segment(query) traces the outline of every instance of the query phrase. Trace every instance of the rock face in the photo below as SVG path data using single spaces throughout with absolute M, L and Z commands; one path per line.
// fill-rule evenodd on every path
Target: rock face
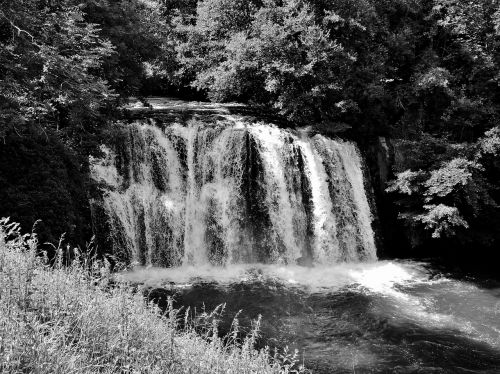
M 406 170 L 408 161 L 408 152 L 411 151 L 404 142 L 393 139 L 383 137 L 379 137 L 370 141 L 364 148 L 366 155 L 370 177 L 377 214 L 376 234 L 379 251 L 379 256 L 383 258 L 404 257 L 409 257 L 415 254 L 415 249 L 423 243 L 423 233 L 415 228 L 403 225 L 402 221 L 398 219 L 398 206 L 394 200 L 394 196 L 389 195 L 386 191 L 388 182 L 392 180 L 397 172 Z
M 378 171 L 377 175 L 378 179 L 378 187 L 380 191 L 384 191 L 386 187 L 387 183 L 391 178 L 392 174 L 392 165 L 394 161 L 394 149 L 391 141 L 384 137 L 378 137 L 376 145 L 376 151 Z

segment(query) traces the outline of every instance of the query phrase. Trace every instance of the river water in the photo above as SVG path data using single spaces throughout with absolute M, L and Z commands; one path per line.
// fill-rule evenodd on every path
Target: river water
M 224 267 L 182 267 L 171 269 L 145 268 L 121 275 L 125 280 L 146 285 L 149 289 L 149 297 L 164 306 L 169 295 L 174 297 L 176 306 L 189 306 L 198 310 L 211 310 L 220 304 L 226 304 L 221 327 L 223 334 L 237 313 L 242 328 L 249 327 L 252 320 L 262 316 L 260 344 L 273 347 L 297 349 L 306 366 L 315 373 L 500 373 L 500 283 L 482 281 L 440 273 L 427 263 L 391 261 L 376 262 L 312 267 L 269 265 L 232 265 Z

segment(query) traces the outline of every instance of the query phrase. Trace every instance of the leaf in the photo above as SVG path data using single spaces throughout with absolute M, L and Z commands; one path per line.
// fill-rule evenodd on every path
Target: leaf
M 446 163 L 439 169 L 432 171 L 429 179 L 425 182 L 426 192 L 425 190 L 426 201 L 430 201 L 436 197 L 446 197 L 455 191 L 458 187 L 467 185 L 472 177 L 474 169 L 478 170 L 482 167 L 475 162 L 462 158 L 456 158 Z
M 442 204 L 437 205 L 425 205 L 424 207 L 427 211 L 426 213 L 415 217 L 414 219 L 425 224 L 425 228 L 432 231 L 432 238 L 439 238 L 444 235 L 449 236 L 455 235 L 457 228 L 468 228 L 469 226 L 465 219 L 460 215 L 459 211 L 456 207 L 452 207 Z
M 389 183 L 389 185 L 386 189 L 386 192 L 392 193 L 396 192 L 408 195 L 412 196 L 411 195 L 420 191 L 420 186 L 419 182 L 425 174 L 424 172 L 420 170 L 415 172 L 410 170 L 405 171 L 397 174 L 397 179 Z

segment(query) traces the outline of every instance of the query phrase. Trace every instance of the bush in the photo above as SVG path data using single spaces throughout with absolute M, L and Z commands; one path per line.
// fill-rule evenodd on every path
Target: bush
M 258 324 L 253 332 L 240 342 L 237 338 L 238 334 L 234 330 L 225 340 L 217 336 L 217 321 L 212 314 L 198 317 L 195 324 L 189 320 L 186 312 L 182 329 L 178 323 L 182 311 L 170 308 L 164 313 L 155 305 L 146 303 L 140 292 L 134 292 L 125 284 L 112 285 L 110 271 L 105 261 L 94 261 L 75 251 L 76 255 L 71 265 L 62 266 L 62 249 L 58 249 L 59 259 L 52 267 L 36 255 L 37 240 L 35 235 L 20 235 L 19 225 L 1 219 L 0 224 L 0 371 L 6 373 L 34 372 L 39 373 L 280 373 L 305 372 L 302 367 L 296 368 L 296 354 L 275 354 L 271 357 L 269 349 L 255 350 L 254 345 L 258 331 Z
M 419 227 L 425 229 L 430 239 L 446 238 L 455 240 L 466 247 L 471 245 L 494 249 L 498 241 L 497 228 L 500 217 L 498 187 L 498 154 L 500 147 L 500 130 L 496 127 L 487 132 L 476 143 L 458 144 L 441 144 L 438 140 L 424 146 L 419 146 L 413 142 L 404 142 L 398 151 L 400 160 L 395 168 L 396 178 L 388 184 L 387 192 L 392 193 L 400 212 L 399 216 L 407 227 Z

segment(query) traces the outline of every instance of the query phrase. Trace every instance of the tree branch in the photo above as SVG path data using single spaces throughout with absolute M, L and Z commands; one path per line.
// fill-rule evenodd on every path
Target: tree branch
M 11 27 L 17 31 L 17 35 L 20 36 L 21 34 L 25 34 L 31 39 L 31 43 L 39 48 L 41 47 L 36 43 L 35 38 L 31 33 L 17 26 L 12 20 L 8 18 L 2 10 L 0 10 L 0 16 L 6 20 L 11 26 Z

